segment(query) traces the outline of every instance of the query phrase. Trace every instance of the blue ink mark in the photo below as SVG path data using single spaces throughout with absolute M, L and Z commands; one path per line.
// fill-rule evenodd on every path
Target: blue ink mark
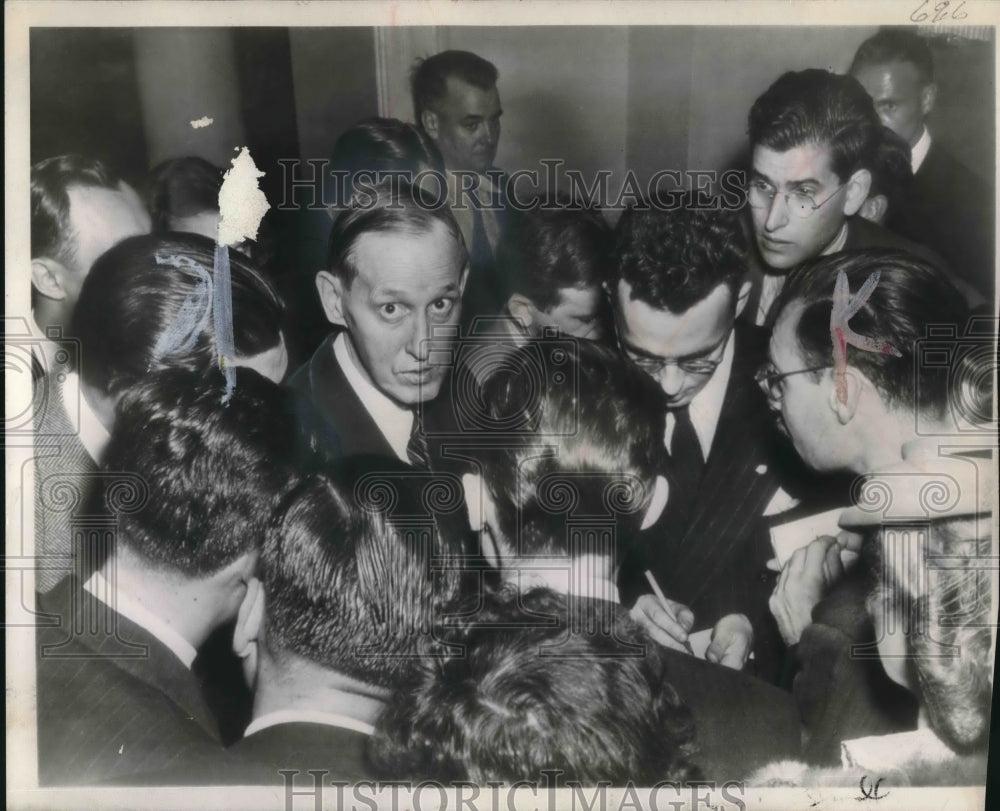
M 234 360 L 234 337 L 232 304 L 231 271 L 227 246 L 216 243 L 214 259 L 214 282 L 215 294 L 213 298 L 213 322 L 219 366 L 225 377 L 226 383 L 226 390 L 221 402 L 227 406 L 236 384 L 236 378 Z

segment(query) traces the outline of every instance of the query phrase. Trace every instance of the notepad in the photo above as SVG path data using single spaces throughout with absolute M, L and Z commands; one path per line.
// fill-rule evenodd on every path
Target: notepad
M 837 520 L 844 510 L 838 508 L 816 514 L 772 527 L 770 531 L 771 540 L 777 561 L 782 568 L 798 548 L 804 547 L 817 538 L 826 535 L 836 536 L 841 530 Z M 845 568 L 857 561 L 857 554 L 849 550 L 841 550 L 841 558 Z

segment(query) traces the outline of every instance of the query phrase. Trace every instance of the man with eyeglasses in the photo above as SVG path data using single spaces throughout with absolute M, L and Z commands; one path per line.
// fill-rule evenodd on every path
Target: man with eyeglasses
M 904 249 L 943 267 L 943 261 L 924 248 L 865 219 L 859 213 L 869 194 L 884 131 L 870 98 L 858 80 L 817 69 L 782 74 L 754 103 L 748 116 L 748 130 L 753 162 L 746 192 L 756 245 L 763 266 L 754 280 L 751 315 L 755 323 L 764 324 L 789 270 L 806 260 L 842 251 L 880 247 Z
M 619 577 L 623 604 L 634 604 L 633 615 L 662 645 L 681 647 L 691 632 L 712 628 L 715 634 L 707 657 L 741 669 L 756 639 L 760 646 L 771 640 L 767 602 L 772 579 L 764 566 L 771 555 L 762 515 L 792 502 L 780 488 L 785 463 L 795 455 L 783 449 L 753 375 L 765 358 L 766 334 L 757 327 L 734 324 L 747 302 L 746 239 L 734 212 L 685 210 L 668 211 L 636 207 L 625 212 L 617 225 L 614 276 L 609 286 L 618 343 L 623 352 L 658 382 L 668 398 L 663 464 L 671 490 L 664 516 L 648 531 L 642 548 L 623 561 Z M 668 599 L 666 605 L 653 595 L 644 575 L 650 570 Z

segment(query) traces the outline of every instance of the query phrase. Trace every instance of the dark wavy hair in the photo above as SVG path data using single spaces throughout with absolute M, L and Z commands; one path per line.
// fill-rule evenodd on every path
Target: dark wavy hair
M 615 235 L 615 260 L 612 266 L 615 274 L 610 291 L 617 296 L 617 282 L 622 278 L 631 286 L 631 297 L 658 309 L 666 309 L 676 314 L 685 312 L 722 284 L 730 288 L 735 309 L 737 291 L 747 271 L 747 239 L 736 212 L 699 210 L 689 207 L 668 211 L 638 205 L 625 211 L 617 224 Z
M 773 311 L 778 315 L 795 301 L 805 305 L 795 330 L 803 358 L 808 366 L 832 365 L 833 351 L 830 328 L 834 289 L 839 272 L 845 272 L 851 292 L 855 294 L 874 271 L 880 272 L 878 284 L 864 305 L 850 320 L 850 327 L 857 333 L 889 342 L 902 356 L 870 352 L 848 347 L 848 364 L 863 372 L 890 404 L 941 417 L 948 406 L 954 370 L 947 364 L 927 364 L 918 355 L 918 340 L 927 337 L 929 325 L 944 325 L 954 329 L 957 336 L 964 333 L 969 313 L 963 298 L 942 271 L 923 260 L 903 251 L 887 249 L 842 252 L 805 263 L 789 275 Z
M 120 542 L 154 567 L 198 578 L 218 571 L 243 554 L 259 549 L 272 513 L 284 491 L 295 482 L 292 454 L 298 430 L 288 393 L 253 370 L 241 370 L 227 405 L 221 402 L 227 387 L 221 371 L 171 369 L 152 373 L 133 385 L 118 403 L 116 419 L 103 466 L 110 472 L 123 471 L 140 475 L 148 488 L 148 499 L 139 511 L 123 511 L 118 518 Z
M 447 78 L 454 76 L 469 84 L 482 90 L 488 90 L 496 85 L 499 75 L 497 68 L 489 61 L 471 52 L 460 50 L 447 50 L 418 61 L 411 72 L 411 92 L 413 101 L 415 120 L 421 128 L 422 113 L 447 95 Z
M 599 287 L 608 279 L 611 261 L 612 231 L 598 211 L 578 208 L 563 207 L 558 209 L 542 208 L 522 213 L 512 221 L 498 251 L 497 263 L 511 293 L 522 293 L 540 310 L 547 311 L 558 304 L 560 291 L 567 288 L 582 288 Z
M 347 172 L 348 189 L 353 189 L 355 180 L 359 172 L 369 172 L 372 179 L 368 183 L 374 183 L 379 173 L 400 172 L 407 173 L 405 179 L 412 183 L 414 178 L 422 171 L 429 169 L 440 173 L 444 173 L 444 162 L 436 145 L 423 130 L 412 124 L 391 118 L 371 118 L 358 123 L 342 133 L 335 142 L 330 160 L 330 172 Z
M 147 180 L 147 205 L 152 219 L 154 231 L 171 231 L 170 218 L 175 217 L 187 217 L 206 211 L 219 210 L 218 195 L 223 183 L 223 171 L 201 157 L 189 156 L 163 161 L 152 169 Z
M 586 340 L 565 339 L 553 344 L 542 341 L 522 348 L 504 361 L 482 384 L 481 398 L 492 422 L 511 431 L 503 447 L 482 455 L 482 475 L 496 505 L 499 530 L 525 555 L 572 555 L 566 515 L 574 509 L 615 519 L 615 550 L 603 549 L 621 559 L 638 531 L 652 495 L 652 486 L 659 469 L 666 410 L 664 393 L 654 380 L 615 351 Z M 566 495 L 575 493 L 575 501 L 565 502 Z
M 913 181 L 910 148 L 906 141 L 888 128 L 883 127 L 877 152 L 877 160 L 871 168 L 872 183 L 869 192 L 869 197 L 880 194 L 886 197 L 890 217 L 897 213 L 910 191 Z
M 132 237 L 117 244 L 96 261 L 83 284 L 73 316 L 72 334 L 81 341 L 81 375 L 86 382 L 102 392 L 116 396 L 145 377 L 149 372 L 167 368 L 180 368 L 207 374 L 217 363 L 217 348 L 211 313 L 211 285 L 205 283 L 213 274 L 215 244 L 208 238 L 194 234 L 167 233 Z M 284 306 L 272 286 L 249 259 L 234 249 L 229 251 L 235 353 L 246 358 L 279 346 Z M 191 324 L 187 340 L 165 352 L 163 342 L 165 334 L 187 320 Z
M 829 146 L 831 168 L 843 184 L 859 169 L 871 169 L 876 162 L 882 126 L 870 97 L 859 82 L 851 76 L 837 75 L 818 68 L 795 72 L 787 72 L 777 79 L 752 105 L 748 119 L 748 131 L 751 147 L 762 146 L 781 152 L 807 144 L 825 145 Z
M 568 632 L 563 622 L 525 626 L 525 615 L 567 617 L 567 597 L 543 588 L 523 593 L 504 591 L 486 597 L 473 622 L 456 631 L 451 640 L 463 644 L 460 655 L 425 659 L 412 681 L 400 691 L 380 720 L 369 751 L 376 768 L 387 776 L 473 781 L 478 784 L 494 781 L 536 780 L 544 770 L 560 770 L 562 779 L 592 785 L 597 783 L 651 785 L 664 780 L 685 781 L 700 776 L 690 760 L 695 748 L 693 719 L 670 684 L 666 664 L 658 648 L 646 640 L 646 655 L 622 656 L 618 634 Z M 622 632 L 638 641 L 638 631 L 631 626 Z M 619 615 L 628 626 L 627 615 Z
M 76 248 L 70 225 L 70 203 L 67 190 L 72 186 L 76 186 L 117 190 L 121 180 L 105 163 L 76 154 L 54 156 L 32 165 L 30 177 L 31 211 L 31 257 L 49 257 L 69 266 L 75 254 Z
M 309 477 L 287 495 L 268 530 L 258 566 L 266 601 L 265 639 L 269 652 L 278 657 L 296 655 L 370 684 L 395 688 L 416 662 L 441 616 L 440 606 L 457 600 L 461 577 L 455 562 L 461 554 L 456 540 L 433 530 L 433 516 L 420 524 L 422 497 L 429 488 L 460 493 L 460 486 L 412 469 L 393 459 L 370 456 L 344 459 Z

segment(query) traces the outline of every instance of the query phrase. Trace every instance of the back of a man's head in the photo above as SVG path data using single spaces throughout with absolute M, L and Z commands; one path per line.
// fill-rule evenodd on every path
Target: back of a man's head
M 471 52 L 460 50 L 447 50 L 424 59 L 417 64 L 411 75 L 411 90 L 414 108 L 415 121 L 422 127 L 423 110 L 434 109 L 436 104 L 447 95 L 447 78 L 454 77 L 482 90 L 488 90 L 497 84 L 498 69 L 490 62 Z
M 878 282 L 864 303 L 850 318 L 849 328 L 856 333 L 888 342 L 900 355 L 862 350 L 849 345 L 847 363 L 865 374 L 890 407 L 940 418 L 948 407 L 953 371 L 949 363 L 931 364 L 921 360 L 919 342 L 928 337 L 928 327 L 936 325 L 951 328 L 956 336 L 963 336 L 969 312 L 964 300 L 944 274 L 936 267 L 906 252 L 881 249 L 852 252 L 843 252 L 806 263 L 790 275 L 775 308 L 778 317 L 794 303 L 802 307 L 795 333 L 803 359 L 810 366 L 832 365 L 831 314 L 838 274 L 844 272 L 852 295 L 857 293 L 873 273 L 879 272 Z
M 612 267 L 614 275 L 609 286 L 613 294 L 617 294 L 619 279 L 629 284 L 631 297 L 659 310 L 680 314 L 706 298 L 722 284 L 730 291 L 733 306 L 747 269 L 747 237 L 734 211 L 705 211 L 689 208 L 666 211 L 653 207 L 632 207 L 622 214 L 615 231 L 615 257 Z
M 573 554 L 568 537 L 567 512 L 593 516 L 596 522 L 614 518 L 619 554 L 640 527 L 645 511 L 652 499 L 664 429 L 666 408 L 663 391 L 650 377 L 613 350 L 591 342 L 568 340 L 550 343 L 543 340 L 518 350 L 484 382 L 481 395 L 491 421 L 508 432 L 504 448 L 482 455 L 482 475 L 495 503 L 501 532 L 525 555 Z
M 856 51 L 849 70 L 850 74 L 855 75 L 864 68 L 902 62 L 912 63 L 917 70 L 921 83 L 925 85 L 934 82 L 934 72 L 933 57 L 926 40 L 912 30 L 895 28 L 884 28 L 863 42 Z
M 392 459 L 362 457 L 343 460 L 324 473 L 306 478 L 284 501 L 268 531 L 257 570 L 264 589 L 264 647 L 281 671 L 293 668 L 301 660 L 375 686 L 396 687 L 430 641 L 442 605 L 456 598 L 459 580 L 454 547 L 428 524 L 395 523 L 389 513 L 402 502 L 401 513 L 413 515 L 413 497 L 426 485 L 429 474 L 415 471 Z
M 219 372 L 169 370 L 152 373 L 130 388 L 118 405 L 118 413 L 104 462 L 108 473 L 124 472 L 140 476 L 148 491 L 140 509 L 123 508 L 118 517 L 119 543 L 151 569 L 187 579 L 198 579 L 218 572 L 241 556 L 258 551 L 270 516 L 284 491 L 294 482 L 291 452 L 295 445 L 296 424 L 287 393 L 252 370 L 240 370 L 234 390 L 224 405 L 225 380 Z M 113 509 L 112 492 L 106 495 Z
M 828 146 L 830 166 L 841 182 L 846 182 L 858 169 L 870 169 L 876 159 L 881 125 L 870 97 L 860 83 L 852 77 L 834 74 L 819 68 L 782 74 L 754 103 L 748 116 L 748 132 L 751 147 L 763 146 L 776 152 L 783 152 L 805 145 Z
M 112 399 L 142 380 L 150 372 L 171 367 L 206 374 L 218 363 L 218 349 L 213 318 L 215 244 L 205 236 L 172 233 L 132 237 L 119 243 L 99 258 L 84 282 L 71 327 L 82 346 L 81 374 L 85 383 Z M 272 286 L 251 261 L 236 251 L 229 251 L 234 349 L 239 363 L 268 353 L 281 354 L 283 306 Z
M 598 783 L 652 785 L 662 780 L 684 781 L 698 776 L 689 760 L 694 734 L 692 719 L 666 681 L 662 660 L 656 655 L 625 655 L 612 635 L 568 632 L 563 625 L 541 624 L 525 627 L 525 610 L 536 616 L 566 616 L 567 598 L 547 589 L 535 589 L 520 595 L 514 592 L 487 597 L 471 624 L 455 635 L 464 648 L 454 656 L 425 660 L 409 688 L 382 718 L 373 746 L 375 761 L 390 774 L 446 780 L 499 781 L 541 781 L 545 770 L 558 770 L 560 779 L 591 785 Z

